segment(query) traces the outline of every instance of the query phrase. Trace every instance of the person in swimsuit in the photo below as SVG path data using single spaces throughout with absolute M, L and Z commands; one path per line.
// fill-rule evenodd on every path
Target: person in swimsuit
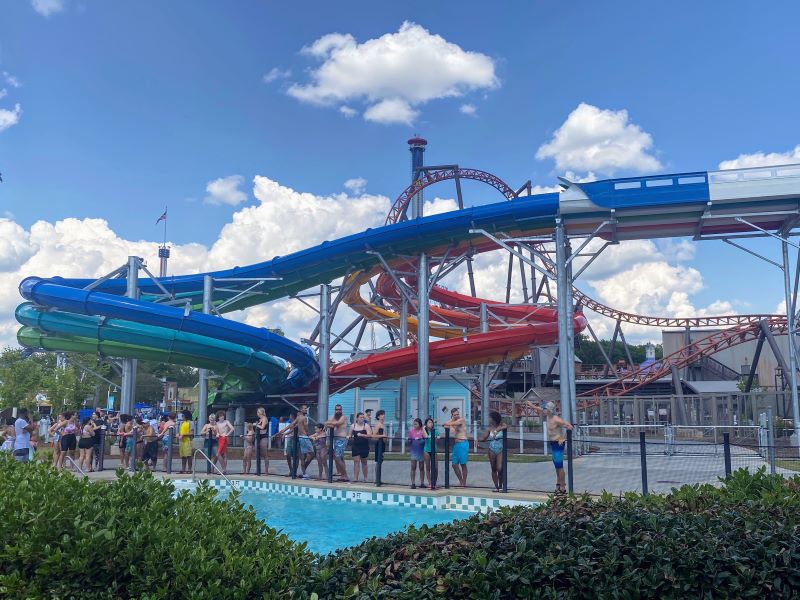
M 270 422 L 263 407 L 257 408 L 257 420 L 253 425 L 254 430 L 256 437 L 255 441 L 259 446 L 260 457 L 264 462 L 264 466 L 263 475 L 269 475 L 269 460 Z
M 326 479 L 327 479 L 328 467 L 327 460 L 328 456 L 327 445 L 327 437 L 324 425 L 320 423 L 316 423 L 316 432 L 310 436 L 315 448 L 315 454 L 318 465 L 318 471 L 319 479 L 323 479 L 323 471 Z
M 142 460 L 146 468 L 153 470 L 156 468 L 158 453 L 158 433 L 157 428 L 153 426 L 154 421 L 148 421 L 143 424 L 142 431 L 142 437 L 144 444 L 142 456 Z
M 468 459 L 469 444 L 467 440 L 466 426 L 466 422 L 460 415 L 460 410 L 454 407 L 451 411 L 451 420 L 441 425 L 452 430 L 452 436 L 454 440 L 451 460 L 454 471 L 459 481 L 458 487 L 466 487 L 468 471 L 467 467 Z
M 192 415 L 190 411 L 185 410 L 181 412 L 183 419 L 180 424 L 178 436 L 179 444 L 179 452 L 181 459 L 181 469 L 180 473 L 190 473 L 192 469 L 193 456 L 192 439 L 193 435 L 192 426 Z
M 430 489 L 435 489 L 437 481 L 438 469 L 438 462 L 435 456 L 436 434 L 435 421 L 430 417 L 426 419 L 424 428 L 426 435 L 424 446 L 424 467 L 427 472 Z
M 373 429 L 373 433 L 370 437 L 376 440 L 375 447 L 375 453 L 376 473 L 382 468 L 386 446 L 388 440 L 387 429 L 385 422 L 385 410 L 381 409 L 376 412 L 376 422 L 373 427 L 369 421 L 365 420 L 365 424 Z M 382 485 L 376 474 L 376 484 L 378 486 Z
M 207 455 L 211 462 L 216 466 L 218 461 L 217 448 L 218 439 L 216 414 L 212 413 L 208 415 L 208 423 L 203 426 L 199 435 L 204 438 L 204 448 Z
M 52 437 L 53 458 L 51 466 L 54 468 L 58 468 L 61 450 L 60 445 L 61 430 L 64 424 L 64 416 L 61 412 L 49 429 L 48 432 Z
M 159 435 L 161 442 L 163 457 L 164 471 L 167 472 L 168 467 L 168 463 L 170 459 L 170 451 L 173 441 L 176 423 L 175 421 L 177 414 L 173 412 L 168 415 L 163 423 Z
M 420 487 L 425 487 L 425 448 L 427 441 L 428 434 L 423 427 L 422 422 L 419 418 L 415 418 L 409 434 L 410 460 L 410 470 L 411 488 L 416 489 L 415 483 L 417 467 L 419 466 L 420 478 Z
M 364 413 L 359 412 L 356 416 L 356 422 L 351 426 L 350 435 L 353 441 L 352 450 L 352 456 L 354 464 L 354 482 L 358 482 L 360 468 L 363 474 L 363 480 L 367 482 L 369 447 L 369 439 L 372 434 L 371 428 L 366 424 Z
M 249 474 L 253 457 L 255 453 L 255 431 L 253 423 L 245 423 L 245 432 L 242 438 L 243 440 L 243 469 L 242 474 Z
M 549 445 L 553 463 L 556 470 L 556 486 L 555 495 L 566 495 L 565 473 L 563 466 L 564 448 L 566 439 L 563 433 L 563 427 L 570 430 L 574 427 L 556 414 L 556 405 L 552 402 L 547 402 L 543 407 L 533 406 L 534 410 L 546 419 L 546 423 Z
M 218 455 L 221 468 L 223 474 L 227 474 L 227 451 L 230 439 L 234 432 L 234 427 L 227 419 L 225 410 L 220 410 L 217 414 L 217 425 Z
M 347 441 L 347 418 L 344 416 L 341 404 L 336 404 L 334 410 L 334 414 L 332 418 L 325 422 L 325 426 L 334 430 L 334 445 L 333 449 L 334 455 L 334 460 L 337 470 L 337 474 L 342 482 L 349 482 L 347 474 L 346 464 L 344 458 Z
M 61 451 L 57 467 L 61 469 L 66 458 L 68 456 L 74 460 L 74 453 L 77 446 L 76 434 L 79 430 L 74 415 L 70 412 L 66 412 L 60 429 L 61 437 L 60 435 Z
M 93 471 L 92 466 L 92 460 L 94 445 L 95 428 L 90 417 L 83 419 L 80 439 L 78 444 L 79 452 L 79 464 L 81 469 L 85 472 L 89 472 Z
M 493 491 L 499 492 L 503 481 L 502 462 L 503 436 L 502 432 L 507 428 L 506 424 L 502 422 L 501 415 L 496 411 L 489 412 L 490 424 L 484 435 L 479 441 L 483 442 L 488 441 L 488 458 L 491 468 L 492 479 L 495 487 Z
M 293 413 L 293 419 L 291 423 L 281 431 L 279 435 L 283 436 L 288 442 L 288 448 L 290 448 L 290 453 L 286 455 L 289 463 L 290 473 L 293 465 L 291 461 L 294 457 L 294 453 L 299 450 L 299 464 L 303 479 L 310 479 L 306 471 L 308 466 L 314 458 L 314 447 L 308 433 L 307 406 L 302 406 L 299 411 Z M 294 433 L 295 428 L 298 432 L 298 437 L 297 444 L 300 448 L 295 448 Z

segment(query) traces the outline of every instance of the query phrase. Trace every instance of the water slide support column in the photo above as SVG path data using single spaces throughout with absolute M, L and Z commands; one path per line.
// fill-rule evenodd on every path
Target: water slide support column
M 330 353 L 330 338 L 331 324 L 330 320 L 331 288 L 329 284 L 322 284 L 320 287 L 320 350 L 319 355 L 320 369 L 320 373 L 318 393 L 317 422 L 324 423 L 328 417 L 329 387 Z
M 570 362 L 574 362 L 574 346 L 571 346 L 569 332 L 572 327 L 572 307 L 571 288 L 568 280 L 566 231 L 562 218 L 557 218 L 555 228 L 557 283 L 557 301 L 558 317 L 559 377 L 560 383 L 559 387 L 562 416 L 568 422 L 573 423 L 572 400 L 574 396 L 574 379 L 570 382 Z
M 792 436 L 792 444 L 797 446 L 800 441 L 800 402 L 798 397 L 797 380 L 797 353 L 795 327 L 794 302 L 790 284 L 788 242 L 784 239 L 781 244 L 782 248 L 783 268 L 786 310 L 787 316 L 789 367 L 788 380 L 790 386 L 792 405 L 792 414 L 794 425 L 794 432 Z
M 399 381 L 400 422 L 405 426 L 408 421 L 408 386 L 406 377 L 401 377 Z M 405 348 L 408 342 L 408 301 L 404 296 L 401 304 L 400 333 L 400 347 Z
M 418 416 L 424 421 L 429 411 L 428 401 L 429 391 L 429 313 L 428 258 L 426 254 L 422 253 L 419 261 L 418 284 L 418 305 L 417 309 L 418 327 L 418 388 L 417 392 Z
M 205 369 L 198 369 L 199 381 L 198 406 L 197 416 L 198 428 L 205 424 L 208 419 L 208 371 Z M 202 310 L 203 314 L 211 314 L 211 310 L 213 291 L 213 278 L 209 275 L 205 275 L 203 282 L 203 297 Z
M 137 368 L 138 363 L 137 359 L 122 359 L 122 375 L 121 388 L 120 411 L 125 414 L 131 414 L 134 402 Z M 126 297 L 138 299 L 139 295 L 138 276 L 139 262 L 139 258 L 134 256 L 128 256 Z
M 484 363 L 481 367 L 481 422 L 484 427 L 489 425 L 489 365 Z M 488 308 L 486 303 L 480 303 L 480 329 L 481 333 L 486 333 L 489 331 L 488 318 Z

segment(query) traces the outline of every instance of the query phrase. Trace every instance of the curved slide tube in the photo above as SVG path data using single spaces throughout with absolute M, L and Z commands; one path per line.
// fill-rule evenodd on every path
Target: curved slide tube
M 89 291 L 68 287 L 37 278 L 27 278 L 19 285 L 22 296 L 38 305 L 56 308 L 63 311 L 85 315 L 98 315 L 193 334 L 214 340 L 245 346 L 256 351 L 275 355 L 289 361 L 294 367 L 286 379 L 286 388 L 293 390 L 304 389 L 318 377 L 319 367 L 310 348 L 298 344 L 270 331 L 214 316 L 193 312 L 186 314 L 183 309 L 94 291 Z

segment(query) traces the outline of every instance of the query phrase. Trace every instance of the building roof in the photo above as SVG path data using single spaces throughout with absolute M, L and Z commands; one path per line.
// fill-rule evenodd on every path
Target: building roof
M 738 387 L 738 380 L 724 380 L 702 381 L 684 381 L 683 382 L 693 393 L 735 393 L 740 391 Z

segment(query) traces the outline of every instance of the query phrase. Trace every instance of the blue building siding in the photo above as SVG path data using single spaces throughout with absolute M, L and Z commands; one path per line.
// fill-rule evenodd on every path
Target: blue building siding
M 370 385 L 362 389 L 351 389 L 329 396 L 329 414 L 333 414 L 333 409 L 336 404 L 341 404 L 344 412 L 351 420 L 357 412 L 361 412 L 366 408 L 382 409 L 386 411 L 386 422 L 399 423 L 400 415 L 399 397 L 400 393 L 399 380 L 389 380 Z M 456 406 L 460 408 L 467 421 L 471 421 L 471 409 L 468 390 L 464 386 L 469 386 L 471 377 L 464 376 L 455 381 L 449 377 L 436 378 L 430 382 L 428 412 L 423 417 L 433 416 L 439 422 L 449 419 L 450 409 Z M 407 413 L 410 422 L 416 415 L 417 407 L 417 379 L 409 377 L 407 381 L 408 408 Z

